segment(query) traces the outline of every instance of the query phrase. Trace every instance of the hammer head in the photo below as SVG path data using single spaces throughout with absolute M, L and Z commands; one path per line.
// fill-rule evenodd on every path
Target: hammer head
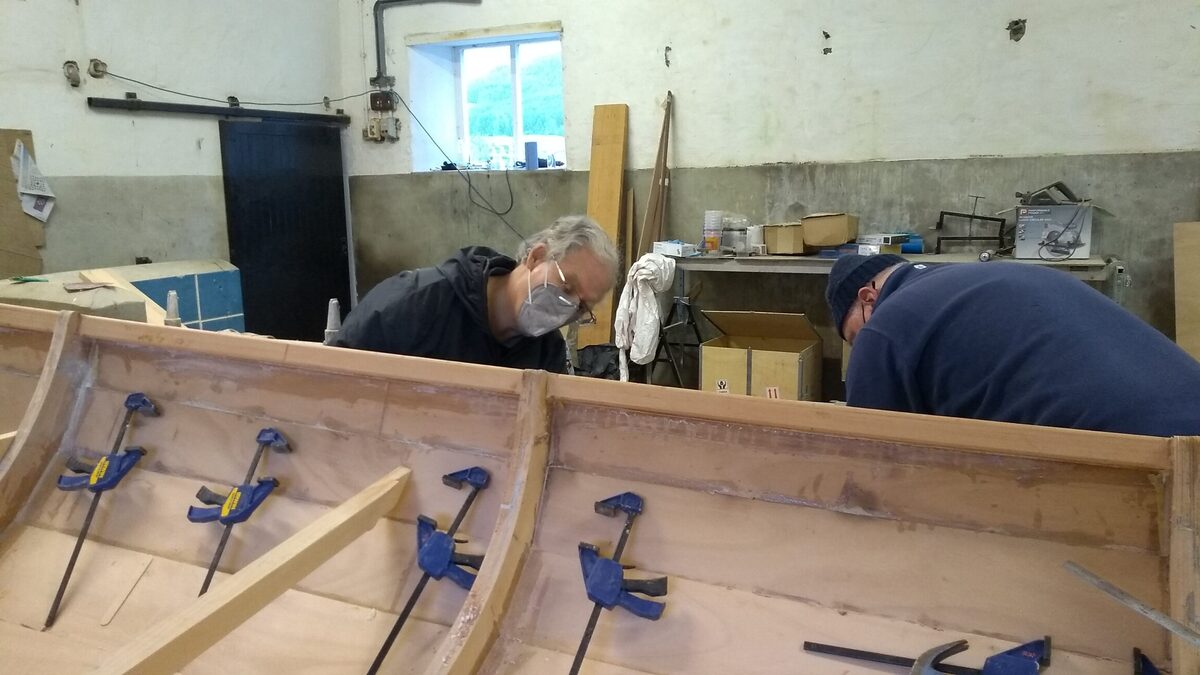
M 143 415 L 152 417 L 158 415 L 158 411 L 155 405 L 144 393 L 136 392 L 128 395 L 125 401 L 124 405 L 127 410 L 135 411 Z
M 618 512 L 623 512 L 630 515 L 637 515 L 641 513 L 643 509 L 643 499 L 637 494 L 630 492 L 626 492 L 597 502 L 596 501 L 594 506 L 596 513 L 611 517 L 618 515 Z
M 915 661 L 911 671 L 911 675 L 942 675 L 936 666 L 949 657 L 967 650 L 969 646 L 967 640 L 959 640 L 954 642 L 937 646 L 928 650 L 919 656 Z
M 277 429 L 268 427 L 260 430 L 256 439 L 258 444 L 270 446 L 274 450 L 278 452 L 291 452 L 292 450 L 286 438 Z
M 477 489 L 481 489 L 486 488 L 490 480 L 490 474 L 486 469 L 476 466 L 446 474 L 441 478 L 444 484 L 459 490 L 465 484 Z

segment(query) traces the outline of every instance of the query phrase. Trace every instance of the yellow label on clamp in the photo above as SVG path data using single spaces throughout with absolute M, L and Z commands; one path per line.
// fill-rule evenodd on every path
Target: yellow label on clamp
M 226 517 L 232 510 L 236 509 L 239 502 L 241 494 L 238 488 L 236 486 L 230 493 L 222 506 L 221 513 L 221 517 Z
M 106 455 L 100 459 L 90 475 L 89 481 L 89 485 L 94 485 L 99 481 L 103 479 L 109 465 L 109 461 Z

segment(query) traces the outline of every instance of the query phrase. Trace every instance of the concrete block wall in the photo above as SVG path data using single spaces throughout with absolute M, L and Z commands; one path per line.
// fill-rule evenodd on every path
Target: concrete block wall
M 859 214 L 863 231 L 910 229 L 925 233 L 931 246 L 939 210 L 970 210 L 969 194 L 983 195 L 980 213 L 1000 211 L 1014 204 L 1013 193 L 1061 180 L 1108 211 L 1096 214 L 1094 252 L 1126 261 L 1134 284 L 1126 293 L 1126 307 L 1168 335 L 1174 331 L 1172 223 L 1200 219 L 1200 152 L 811 164 L 777 164 L 745 167 L 687 168 L 673 170 L 668 209 L 667 236 L 692 241 L 699 240 L 704 209 L 734 210 L 756 222 L 779 222 L 818 211 L 845 210 Z M 461 245 L 484 244 L 512 252 L 520 242 L 496 217 L 468 204 L 465 182 L 453 172 L 352 177 L 350 183 L 360 289 L 366 290 L 396 271 L 439 262 Z M 699 307 L 809 312 L 826 341 L 827 356 L 837 358 L 837 341 L 822 300 L 823 276 L 708 273 L 689 276 L 701 288 Z M 559 215 L 586 211 L 587 172 L 562 171 L 510 172 L 515 207 L 507 219 L 524 233 L 533 233 Z M 473 184 L 500 209 L 509 203 L 504 172 L 472 173 Z M 634 186 L 639 221 L 650 179 L 650 170 L 629 171 L 626 184 Z

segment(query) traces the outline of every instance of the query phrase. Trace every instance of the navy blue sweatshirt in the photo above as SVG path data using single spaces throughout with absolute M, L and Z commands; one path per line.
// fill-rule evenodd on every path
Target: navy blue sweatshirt
M 1057 270 L 1016 263 L 988 263 L 931 266 L 907 264 L 894 271 L 884 284 L 868 322 L 856 337 L 847 377 L 847 404 L 852 406 L 1021 423 L 1158 436 L 1200 435 L 1200 363 L 1157 331 L 1088 285 Z
M 380 283 L 367 294 L 347 317 L 335 341 L 336 346 L 473 363 L 566 372 L 565 342 L 557 330 L 536 338 L 520 336 L 502 344 L 492 335 L 488 321 L 486 288 L 489 277 L 510 274 L 517 264 L 514 260 L 487 247 L 467 247 L 439 266 L 402 272 Z

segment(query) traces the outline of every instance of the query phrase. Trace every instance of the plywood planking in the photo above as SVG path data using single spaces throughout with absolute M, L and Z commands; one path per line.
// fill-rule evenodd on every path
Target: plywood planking
M 15 430 L 23 418 L 37 386 L 38 380 L 36 376 L 26 375 L 0 370 L 0 433 L 10 430 Z M 4 452 L 0 452 L 1 458 Z
M 556 410 L 554 432 L 556 460 L 567 468 L 784 503 L 799 504 L 905 522 L 942 525 L 1083 544 L 1158 551 L 1159 490 L 1155 473 L 1015 458 L 1000 462 L 993 456 L 947 450 L 632 412 L 603 407 L 563 404 Z
M 620 521 L 595 515 L 592 502 L 630 489 L 646 498 L 645 512 L 639 517 L 622 562 L 695 580 L 816 604 L 833 609 L 858 611 L 950 630 L 977 630 L 1016 641 L 1050 633 L 1061 648 L 1121 659 L 1134 644 L 1160 659 L 1164 655 L 1163 631 L 1152 624 L 1131 621 L 1127 611 L 1082 584 L 1073 583 L 1061 564 L 1074 559 L 1139 596 L 1151 600 L 1165 597 L 1158 554 L 1108 550 L 854 516 L 807 508 L 551 469 L 534 548 L 563 555 L 585 540 L 609 552 L 620 530 Z
M 1200 437 L 1173 438 L 1173 464 L 1170 505 L 1171 537 L 1169 570 L 1170 613 L 1173 618 L 1195 631 L 1200 631 Z M 1172 673 L 1200 674 L 1200 649 L 1178 636 L 1172 635 Z
M 1157 471 L 1170 469 L 1169 439 L 1130 435 L 864 409 L 822 403 L 772 400 L 654 386 L 564 376 L 551 379 L 551 396 L 558 400 L 639 411 L 687 419 L 701 419 L 880 441 L 891 443 L 921 445 L 1006 456 L 1053 460 L 1082 464 Z
M 106 659 L 99 670 L 108 673 L 154 673 L 171 672 L 185 666 L 289 589 L 293 585 L 371 528 L 389 511 L 395 507 L 410 475 L 408 468 L 398 467 L 358 494 L 325 514 L 178 612 L 153 626 L 133 641 L 121 647 Z
M 481 673 L 511 672 L 532 675 L 560 675 L 565 672 L 569 673 L 573 662 L 573 654 L 542 648 L 515 640 L 501 640 L 493 649 Z M 649 671 L 638 670 L 585 658 L 580 672 L 586 675 L 651 675 Z
M 25 675 L 57 675 L 84 672 L 98 663 L 103 653 L 103 645 L 86 642 L 59 634 L 43 632 L 31 627 L 13 623 L 0 617 L 0 645 L 4 645 L 5 655 L 5 666 L 13 672 Z
M 85 315 L 81 322 L 80 333 L 86 338 L 122 344 L 154 347 L 216 357 L 257 362 L 257 365 L 287 365 L 316 371 L 446 386 L 465 387 L 481 391 L 516 394 L 521 376 L 512 369 L 330 347 L 314 343 L 270 339 L 262 336 L 231 334 L 151 325 Z M 17 316 L 20 322 L 31 322 L 33 317 Z
M 452 518 L 463 498 L 463 493 L 442 485 L 440 475 L 477 464 L 492 472 L 496 485 L 503 485 L 507 471 L 505 459 L 473 452 L 394 440 L 367 433 L 359 434 L 254 417 L 173 401 L 160 417 L 142 421 L 130 432 L 129 441 L 153 449 L 140 463 L 145 469 L 222 484 L 242 479 L 255 448 L 258 429 L 273 425 L 288 438 L 295 451 L 286 454 L 267 452 L 259 468 L 260 475 L 272 475 L 282 482 L 281 493 L 300 500 L 334 505 L 350 497 L 391 468 L 402 463 L 413 469 L 413 481 L 403 498 L 397 514 L 412 521 L 418 512 L 444 519 Z M 75 447 L 95 450 L 109 446 L 120 422 L 118 416 L 125 394 L 103 389 L 92 389 L 73 442 Z M 481 535 L 488 533 L 500 499 L 499 490 L 487 489 L 479 495 L 469 521 L 484 523 Z
M 980 666 L 985 656 L 1010 647 L 1014 643 L 966 631 L 943 631 L 922 625 L 768 595 L 759 591 L 704 583 L 682 576 L 671 576 L 665 615 L 654 623 L 621 610 L 603 611 L 587 655 L 591 661 L 652 673 L 686 673 L 690 675 L 836 673 L 847 675 L 879 675 L 882 667 L 802 652 L 803 640 L 859 647 L 880 652 L 916 655 L 924 649 L 959 638 L 969 638 L 972 650 L 949 660 L 952 664 Z M 525 569 L 503 637 L 505 643 L 494 652 L 482 674 L 563 672 L 546 668 L 531 667 L 519 658 L 527 646 L 573 655 L 592 607 L 583 590 L 578 560 L 573 554 L 535 552 Z M 1058 644 L 1056 633 L 1053 672 L 1059 675 L 1126 675 L 1131 671 L 1126 650 L 1114 661 L 1072 654 Z M 648 568 L 633 572 L 638 576 L 657 574 L 663 570 Z M 638 540 L 638 524 L 630 541 Z M 612 529 L 619 529 L 619 522 L 611 520 Z M 649 509 L 643 518 L 653 518 Z
M 185 517 L 188 504 L 198 504 L 193 495 L 203 482 L 136 469 L 123 480 L 119 490 L 110 491 L 100 503 L 89 539 L 207 568 L 223 528 L 214 524 L 189 523 Z M 297 589 L 367 607 L 398 612 L 421 573 L 415 563 L 416 537 L 414 524 L 385 519 L 299 583 Z M 272 495 L 247 522 L 235 526 L 219 568 L 230 573 L 242 569 L 321 516 L 331 512 L 330 507 L 290 499 L 285 495 Z M 31 507 L 32 525 L 70 534 L 78 531 L 90 500 L 79 493 L 65 493 L 46 486 Z M 447 625 L 454 620 L 467 592 L 444 582 L 427 588 L 414 615 Z M 491 523 L 473 516 L 465 523 L 461 534 L 471 542 L 461 548 L 472 553 L 484 552 Z
M 109 343 L 99 343 L 97 386 L 120 392 L 143 391 L 165 405 L 178 401 L 246 415 L 347 432 L 372 434 L 434 445 L 452 444 L 462 448 L 502 454 L 511 451 L 510 429 L 515 416 L 516 397 L 465 389 L 310 371 L 298 368 L 249 363 L 159 349 L 149 349 Z
M 96 386 L 120 392 L 143 391 L 157 401 L 161 399 L 166 416 L 173 401 L 190 402 L 254 416 L 347 431 L 378 430 L 382 420 L 387 384 L 380 380 L 310 373 L 304 370 L 189 354 L 161 349 L 142 348 L 108 343 L 98 343 Z
M 1200 222 L 1188 222 L 1174 224 L 1174 269 L 1176 332 L 1176 343 L 1194 357 L 1200 359 Z
M 0 599 L 0 642 L 5 644 L 6 666 L 16 672 L 76 673 L 96 666 L 104 655 L 192 602 L 204 574 L 204 568 L 93 542 L 84 548 L 62 612 L 52 631 L 42 632 L 40 624 L 62 570 L 44 563 L 46 559 L 65 560 L 75 539 L 68 535 L 35 528 L 20 528 L 8 553 L 0 557 L 0 585 L 8 590 Z M 364 671 L 396 616 L 294 590 L 288 591 L 181 671 L 187 674 L 278 671 L 313 674 L 345 670 Z M 421 673 L 446 629 L 441 625 L 411 618 L 397 647 L 396 673 Z M 128 597 L 108 625 L 101 624 L 119 590 L 129 590 Z M 146 560 L 145 574 L 135 579 Z M 68 654 L 58 651 L 69 643 Z
M 50 331 L 41 332 L 0 328 L 0 371 L 5 371 L 36 376 L 40 374 L 52 336 Z
M 624 104 L 595 105 L 592 132 L 591 163 L 588 176 L 588 196 L 587 213 L 606 233 L 615 247 L 622 241 L 620 226 L 628 126 L 628 106 Z M 592 308 L 597 323 L 580 327 L 577 347 L 608 343 L 613 340 L 613 293 L 609 294 Z

